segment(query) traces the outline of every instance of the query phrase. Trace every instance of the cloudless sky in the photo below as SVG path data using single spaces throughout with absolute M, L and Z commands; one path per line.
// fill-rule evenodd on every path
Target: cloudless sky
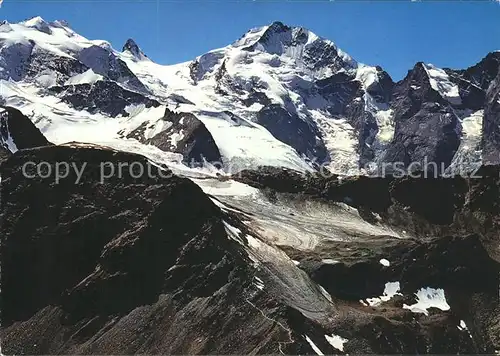
M 369 1 L 341 0 L 332 1 L 264 0 L 217 1 L 205 0 L 98 0 L 4 0 L 0 13 L 0 19 L 16 22 L 39 15 L 47 21 L 59 19 L 66 20 L 76 32 L 90 39 L 103 39 L 111 42 L 114 48 L 121 49 L 128 37 L 133 38 L 151 59 L 161 64 L 171 64 L 189 60 L 210 50 L 230 44 L 251 28 L 265 25 L 277 20 L 289 25 L 306 27 L 321 36 L 330 39 L 359 62 L 381 66 L 390 73 L 394 80 L 402 79 L 418 60 L 434 64 L 440 67 L 465 68 L 476 63 L 490 51 L 500 50 L 500 3 L 491 0 L 461 1 L 444 0 L 438 1 L 424 0 L 413 2 L 409 0 Z

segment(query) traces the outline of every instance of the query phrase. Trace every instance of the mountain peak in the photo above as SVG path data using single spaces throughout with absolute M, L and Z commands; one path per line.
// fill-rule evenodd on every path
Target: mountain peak
M 34 24 L 42 23 L 46 23 L 46 21 L 40 16 L 37 16 L 30 18 L 24 21 L 24 24 L 27 26 Z
M 42 17 L 38 16 L 29 19 L 22 22 L 21 23 L 21 24 L 28 28 L 32 28 L 50 35 L 52 32 L 50 26 Z
M 123 47 L 122 52 L 131 54 L 134 58 L 138 60 L 142 60 L 147 59 L 147 57 L 142 51 L 133 39 L 129 38 Z
M 70 28 L 70 24 L 65 20 L 56 20 L 50 23 L 50 25 L 54 27 L 63 27 Z
M 357 62 L 348 55 L 342 51 L 331 41 L 321 37 L 306 28 L 297 26 L 290 26 L 278 21 L 274 21 L 269 25 L 252 29 L 246 33 L 237 41 L 233 43 L 233 47 L 238 47 L 246 51 L 256 51 L 281 56 L 283 55 L 292 58 L 305 64 L 305 66 L 315 71 L 323 72 L 323 75 L 337 71 L 343 68 L 349 70 L 357 67 Z
M 280 21 L 274 21 L 269 25 L 268 30 L 270 30 L 278 32 L 283 32 L 291 29 L 292 27 L 286 25 Z

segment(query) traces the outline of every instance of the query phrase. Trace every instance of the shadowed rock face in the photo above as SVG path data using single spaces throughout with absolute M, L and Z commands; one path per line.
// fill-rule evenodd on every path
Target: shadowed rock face
M 167 109 L 163 118 L 163 120 L 172 124 L 169 128 L 156 135 L 146 142 L 163 150 L 182 154 L 186 163 L 202 163 L 204 159 L 209 162 L 222 162 L 221 154 L 211 134 L 202 122 L 194 115 L 190 113 L 176 113 Z M 174 139 L 175 134 L 178 138 Z
M 253 318 L 261 319 L 260 312 L 242 299 L 246 296 L 259 306 L 259 300 L 244 292 L 251 279 L 250 267 L 236 249 L 235 242 L 227 238 L 221 219 L 221 213 L 201 190 L 188 180 L 173 176 L 161 178 L 169 173 L 156 171 L 153 178 L 134 179 L 128 173 L 100 184 L 98 179 L 102 162 L 147 164 L 146 159 L 140 156 L 91 148 L 54 147 L 19 152 L 2 166 L 2 286 L 2 347 L 4 353 L 135 353 L 204 353 L 220 351 L 249 352 L 255 347 L 266 349 L 265 342 L 241 344 L 255 332 L 265 333 L 272 322 L 234 334 Z M 55 163 L 62 160 L 88 164 L 81 184 L 74 184 L 75 174 L 71 174 L 58 184 L 48 179 L 27 179 L 22 176 L 20 165 L 27 161 Z M 208 338 L 215 337 L 215 333 L 226 336 L 213 345 Z M 275 333 L 279 336 L 280 330 L 270 331 L 269 338 Z
M 436 163 L 437 166 L 428 166 L 429 172 L 434 173 L 443 174 L 445 170 L 450 164 L 460 144 L 460 137 L 457 129 L 458 125 L 458 119 L 450 107 L 432 103 L 425 103 L 417 113 L 406 120 L 398 123 L 396 127 L 396 133 L 393 141 L 385 153 L 384 159 L 386 163 L 394 163 L 394 166 L 389 165 L 388 168 L 393 169 L 397 169 L 396 162 L 403 162 L 406 169 L 412 169 L 411 164 L 421 164 L 416 168 L 419 170 L 426 166 L 426 162 Z M 390 169 L 389 173 L 394 172 Z
M 320 138 L 320 134 L 316 126 L 303 120 L 296 115 L 291 114 L 278 104 L 271 104 L 260 110 L 257 115 L 257 122 L 268 130 L 276 138 L 294 148 L 298 153 L 311 158 L 316 157 L 319 163 L 324 162 L 327 157 L 327 152 L 323 142 Z
M 394 86 L 390 105 L 394 112 L 395 131 L 394 138 L 383 155 L 383 162 L 403 162 L 406 168 L 413 162 L 422 162 L 424 156 L 430 162 L 435 162 L 445 168 L 449 166 L 460 144 L 462 136 L 460 121 L 457 115 L 463 110 L 477 110 L 484 109 L 483 128 L 481 135 L 483 143 L 482 155 L 484 164 L 495 164 L 499 162 L 497 129 L 499 116 L 496 108 L 498 92 L 498 74 L 500 66 L 500 52 L 491 52 L 477 64 L 465 70 L 457 70 L 445 69 L 451 83 L 456 84 L 460 98 L 460 103 L 449 102 L 438 93 L 431 85 L 428 74 L 423 63 L 419 62 L 408 74 L 405 78 Z M 442 173 L 443 169 L 437 171 Z
M 25 75 L 29 78 L 35 78 L 39 75 L 44 73 L 54 79 L 54 84 L 61 85 L 72 76 L 86 72 L 89 68 L 78 60 L 68 57 L 58 56 L 50 52 L 34 51 L 28 59 Z
M 124 45 L 122 49 L 123 52 L 128 52 L 133 55 L 135 59 L 139 60 L 147 58 L 147 57 L 142 51 L 133 39 L 128 39 Z
M 460 134 L 458 128 L 458 119 L 449 104 L 431 87 L 428 74 L 422 63 L 418 63 L 408 74 L 404 80 L 395 85 L 392 97 L 391 105 L 394 110 L 395 134 L 384 155 L 383 159 L 384 163 L 403 163 L 406 170 L 411 164 L 416 162 L 422 164 L 419 168 L 423 167 L 425 158 L 428 162 L 434 162 L 438 164 L 438 173 L 442 174 L 451 162 L 460 144 Z
M 499 123 L 500 117 L 500 70 L 497 76 L 491 83 L 486 95 L 486 104 L 483 123 L 483 160 L 484 164 L 500 164 L 500 127 Z
M 164 115 L 161 120 L 157 125 L 166 123 L 167 128 L 150 138 L 145 138 L 145 132 L 148 127 L 147 123 L 142 124 L 127 135 L 127 138 L 133 138 L 147 144 L 151 144 L 164 151 L 182 154 L 184 163 L 190 166 L 201 164 L 205 162 L 222 162 L 222 158 L 218 148 L 211 134 L 203 123 L 193 113 L 176 112 L 172 111 L 167 108 Z
M 123 354 L 146 353 L 152 354 L 277 353 L 280 349 L 291 354 L 305 353 L 310 347 L 296 328 L 312 327 L 310 322 L 272 295 L 255 287 L 252 282 L 257 271 L 239 243 L 229 238 L 223 224 L 224 215 L 193 182 L 153 168 L 151 176 L 136 178 L 126 169 L 101 183 L 101 165 L 106 162 L 121 166 L 135 164 L 148 165 L 147 160 L 141 156 L 75 144 L 73 145 L 24 150 L 19 152 L 2 165 L 1 201 L 2 306 L 2 351 L 7 354 Z M 56 162 L 63 161 L 86 165 L 81 181 L 75 185 L 76 175 L 73 171 L 57 184 L 50 178 L 25 178 L 21 171 L 22 163 L 27 162 L 48 162 L 54 169 Z
M 19 111 L 11 107 L 0 106 L 0 165 L 10 157 L 14 153 L 18 150 L 34 147 L 52 145 L 34 125 L 29 118 L 25 116 Z
M 101 80 L 91 84 L 83 84 L 58 86 L 50 88 L 50 91 L 56 94 L 65 102 L 72 105 L 76 109 L 81 110 L 85 110 L 91 113 L 97 113 L 101 112 L 113 117 L 120 115 L 129 116 L 125 109 L 129 105 L 137 105 L 144 104 L 146 108 L 160 106 L 159 102 L 140 93 L 127 90 L 113 81 Z
M 128 67 L 126 63 L 115 55 L 109 48 L 104 48 L 100 46 L 95 45 L 82 49 L 82 51 L 78 54 L 78 60 L 91 69 L 96 73 L 101 75 L 113 81 L 115 81 L 125 86 L 129 89 L 143 93 L 148 93 L 148 91 L 144 85 Z
M 464 107 L 476 110 L 483 108 L 486 100 L 486 92 L 498 73 L 500 65 L 500 52 L 490 52 L 479 63 L 465 70 L 457 70 L 445 69 L 446 73 L 449 75 L 451 80 L 458 85 L 460 95 Z

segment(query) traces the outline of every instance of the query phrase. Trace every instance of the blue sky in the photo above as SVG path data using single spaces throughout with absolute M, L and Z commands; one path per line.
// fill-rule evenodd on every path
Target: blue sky
M 59 19 L 67 20 L 75 31 L 90 39 L 102 39 L 110 41 L 115 48 L 120 49 L 129 37 L 133 38 L 150 58 L 160 63 L 171 64 L 189 60 L 212 49 L 224 46 L 237 39 L 250 28 L 264 25 L 279 20 L 289 25 L 299 25 L 310 29 L 317 34 L 331 40 L 358 61 L 373 65 L 380 65 L 389 72 L 395 80 L 400 80 L 417 61 L 422 61 L 442 67 L 463 68 L 476 63 L 490 51 L 500 49 L 500 3 L 488 0 L 479 1 L 424 0 L 413 2 L 406 0 L 372 1 L 306 1 L 248 0 L 232 1 L 188 0 L 182 1 L 158 0 L 4 0 L 0 13 L 0 18 L 15 22 L 38 15 L 49 21 Z

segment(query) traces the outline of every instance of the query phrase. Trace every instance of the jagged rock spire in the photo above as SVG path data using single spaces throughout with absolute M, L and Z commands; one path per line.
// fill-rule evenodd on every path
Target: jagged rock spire
M 141 60 L 147 59 L 147 57 L 142 51 L 133 39 L 128 39 L 123 47 L 122 51 L 124 52 L 128 52 L 133 55 L 136 59 Z

